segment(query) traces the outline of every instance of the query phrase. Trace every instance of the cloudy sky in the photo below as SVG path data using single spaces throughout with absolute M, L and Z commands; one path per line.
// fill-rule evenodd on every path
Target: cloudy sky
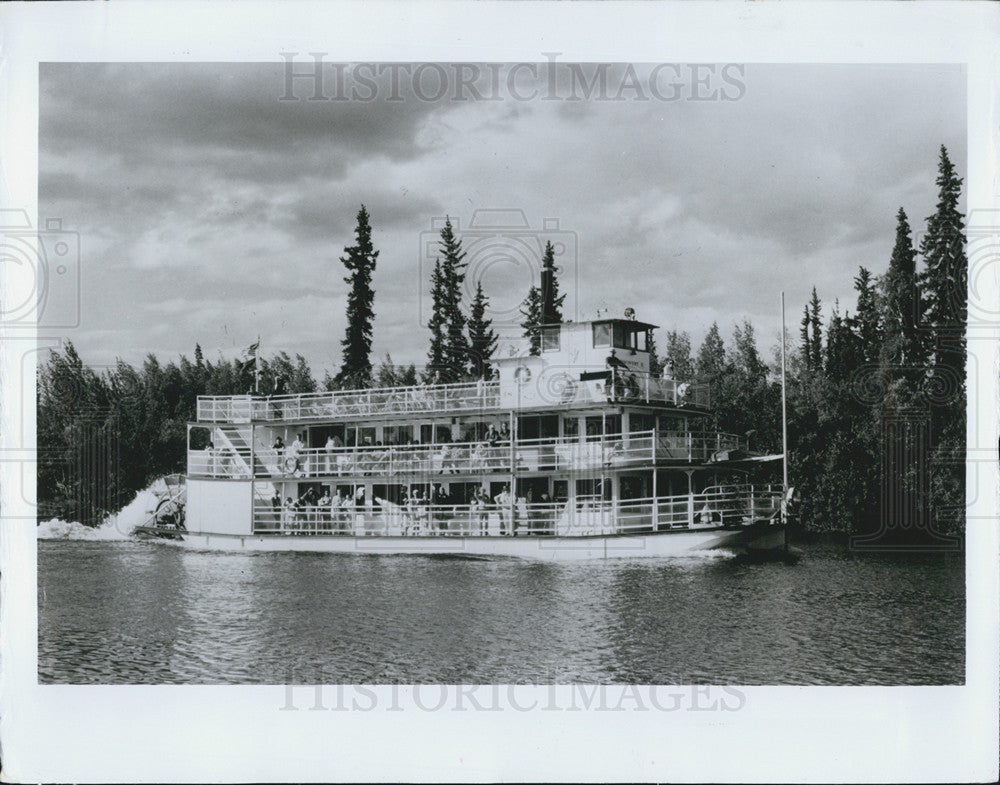
M 307 356 L 318 376 L 339 364 L 347 285 L 338 258 L 350 242 L 359 204 L 370 211 L 377 249 L 374 352 L 419 365 L 426 352 L 426 289 L 435 228 L 447 214 L 465 236 L 471 280 L 482 279 L 499 325 L 508 323 L 537 270 L 539 245 L 549 238 L 559 247 L 568 318 L 593 318 L 600 306 L 617 315 L 631 305 L 641 319 L 690 332 L 696 346 L 713 320 L 728 338 L 737 320 L 752 320 L 766 354 L 778 340 L 778 292 L 785 289 L 792 329 L 814 284 L 826 306 L 839 297 L 842 310 L 854 308 L 851 280 L 860 264 L 880 273 L 887 265 L 900 205 L 918 229 L 933 209 L 938 148 L 943 142 L 965 176 L 965 91 L 963 70 L 952 66 L 746 66 L 738 70 L 661 69 L 616 67 L 605 72 L 608 88 L 586 98 L 571 69 L 556 70 L 554 93 L 545 74 L 496 66 L 480 73 L 477 90 L 461 86 L 458 70 L 424 69 L 418 83 L 403 71 L 395 86 L 388 71 L 366 85 L 355 70 L 326 68 L 320 97 L 300 78 L 287 93 L 285 66 L 278 64 L 45 64 L 41 70 L 39 219 L 61 217 L 64 228 L 80 232 L 81 325 L 67 334 L 91 365 L 191 354 L 198 341 L 209 358 L 236 355 L 260 334 L 265 355 L 282 349 Z M 441 74 L 454 81 L 438 91 Z

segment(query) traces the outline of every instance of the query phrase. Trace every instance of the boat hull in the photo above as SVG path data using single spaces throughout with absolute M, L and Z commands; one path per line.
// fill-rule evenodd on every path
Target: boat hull
M 776 552 L 783 547 L 783 527 L 774 525 L 728 529 L 718 527 L 642 534 L 577 537 L 541 536 L 357 536 L 350 535 L 294 534 L 239 535 L 208 533 L 186 533 L 179 539 L 170 539 L 170 543 L 197 550 L 248 552 L 300 552 L 372 555 L 446 555 L 477 558 L 508 557 L 547 561 L 570 561 L 621 558 L 654 558 L 690 556 L 714 550 Z

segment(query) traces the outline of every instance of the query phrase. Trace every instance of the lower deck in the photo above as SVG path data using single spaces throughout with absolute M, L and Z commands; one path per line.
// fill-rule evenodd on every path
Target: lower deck
M 188 480 L 186 526 L 188 531 L 228 535 L 283 535 L 301 537 L 570 537 L 616 536 L 727 527 L 736 529 L 759 521 L 777 519 L 781 506 L 781 486 L 738 484 L 712 485 L 689 493 L 621 498 L 619 483 L 582 485 L 593 493 L 580 493 L 576 487 L 569 499 L 535 501 L 529 496 L 510 494 L 506 485 L 494 497 L 483 492 L 463 503 L 449 503 L 415 489 L 400 502 L 376 495 L 333 493 L 328 489 L 317 497 L 310 493 L 296 501 L 290 496 L 283 499 L 276 488 L 271 496 L 255 483 Z

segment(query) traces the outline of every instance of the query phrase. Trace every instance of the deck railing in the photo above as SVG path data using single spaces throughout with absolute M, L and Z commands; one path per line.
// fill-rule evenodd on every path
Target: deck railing
M 581 470 L 651 466 L 657 461 L 708 461 L 716 452 L 737 449 L 739 444 L 738 436 L 723 433 L 659 432 L 651 430 L 622 435 L 606 435 L 595 440 L 561 439 L 531 439 L 492 446 L 484 441 L 434 445 L 411 445 L 365 446 L 276 450 L 262 447 L 253 452 L 254 476 L 260 478 L 310 478 L 360 476 L 387 476 L 468 474 L 477 475 L 494 473 Z M 238 440 L 235 446 L 227 439 L 217 439 L 215 448 L 189 451 L 188 470 L 190 476 L 220 478 L 249 477 L 250 449 Z
M 243 396 L 198 396 L 197 417 L 200 422 L 268 422 L 347 419 L 404 413 L 471 412 L 496 409 L 499 404 L 499 383 L 485 382 L 335 391 L 265 397 L 247 395 Z
M 314 420 L 336 421 L 414 413 L 438 413 L 455 414 L 501 410 L 500 384 L 496 380 L 471 383 L 335 391 L 266 397 L 249 395 L 237 396 L 199 396 L 197 402 L 197 420 L 208 423 L 299 422 Z M 553 405 L 558 406 L 598 403 L 651 403 L 688 404 L 705 408 L 709 406 L 708 386 L 704 385 L 679 383 L 671 379 L 663 379 L 644 374 L 626 373 L 615 369 L 608 380 L 572 386 L 572 397 L 544 398 Z
M 420 503 L 394 504 L 378 498 L 372 506 L 355 506 L 353 502 L 332 505 L 302 504 L 276 507 L 264 500 L 257 500 L 254 509 L 254 533 L 298 535 L 415 536 L 583 536 L 650 533 L 671 530 L 709 528 L 725 525 L 734 526 L 775 516 L 779 512 L 782 492 L 780 486 L 717 486 L 697 494 L 615 501 L 588 498 L 567 502 L 529 504 L 523 498 L 509 503 L 434 505 Z

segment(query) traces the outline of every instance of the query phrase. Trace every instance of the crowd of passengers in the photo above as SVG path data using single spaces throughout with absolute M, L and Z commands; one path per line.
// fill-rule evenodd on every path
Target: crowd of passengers
M 272 445 L 273 453 L 278 462 L 279 474 L 290 476 L 301 476 L 306 473 L 335 473 L 343 468 L 373 473 L 388 469 L 389 455 L 387 448 L 407 447 L 396 455 L 416 463 L 424 462 L 442 474 L 455 473 L 472 468 L 480 469 L 505 468 L 509 459 L 510 431 L 506 423 L 498 427 L 490 423 L 481 439 L 473 441 L 474 431 L 468 434 L 469 441 L 459 446 L 446 441 L 436 444 L 424 444 L 404 433 L 399 438 L 375 441 L 368 436 L 361 446 L 364 450 L 356 455 L 356 463 L 349 467 L 342 462 L 351 459 L 353 447 L 345 445 L 341 437 L 335 434 L 329 436 L 323 448 L 306 454 L 305 434 L 298 434 L 292 442 L 286 445 L 282 437 L 278 436 Z M 319 466 L 306 466 L 307 460 L 319 461 Z
M 431 484 L 426 494 L 420 487 L 414 486 L 402 492 L 400 502 L 392 507 L 401 515 L 401 530 L 404 535 L 420 534 L 443 535 L 454 534 L 488 534 L 490 513 L 498 515 L 500 536 L 551 533 L 554 509 L 549 493 L 542 493 L 536 506 L 532 489 L 515 498 L 506 484 L 497 496 L 491 497 L 484 486 L 480 486 L 467 502 L 446 491 L 441 484 Z M 277 489 L 271 499 L 271 515 L 261 522 L 265 530 L 280 530 L 285 533 L 306 532 L 327 532 L 337 534 L 354 534 L 357 526 L 359 513 L 375 512 L 366 499 L 364 487 L 359 487 L 353 495 L 341 489 L 331 495 L 330 489 L 324 489 L 321 496 L 314 488 L 307 489 L 298 499 L 288 496 L 283 501 Z M 450 528 L 453 521 L 458 521 L 460 527 L 457 531 Z

